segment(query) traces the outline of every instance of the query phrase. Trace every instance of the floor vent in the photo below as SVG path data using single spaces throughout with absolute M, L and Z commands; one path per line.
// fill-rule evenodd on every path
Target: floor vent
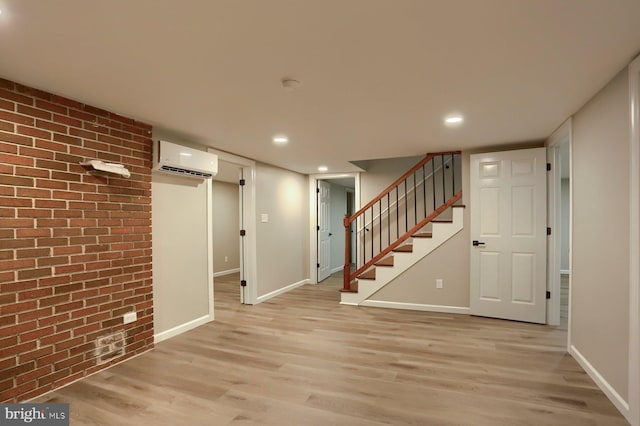
M 124 332 L 118 332 L 97 338 L 96 343 L 96 348 L 95 352 L 96 354 L 97 364 L 101 364 L 109 361 L 114 358 L 124 354 L 125 342 L 125 337 Z

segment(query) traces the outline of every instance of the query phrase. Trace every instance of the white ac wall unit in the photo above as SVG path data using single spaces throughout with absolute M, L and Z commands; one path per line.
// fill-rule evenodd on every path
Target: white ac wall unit
M 160 172 L 194 178 L 205 179 L 211 178 L 217 174 L 218 168 L 218 159 L 217 155 L 203 151 L 189 148 L 166 141 L 159 140 L 154 142 L 153 163 L 153 169 Z

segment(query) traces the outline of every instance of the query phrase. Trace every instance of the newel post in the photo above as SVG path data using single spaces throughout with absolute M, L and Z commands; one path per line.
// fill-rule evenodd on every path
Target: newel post
M 350 256 L 350 240 L 351 236 L 350 227 L 349 217 L 350 216 L 346 215 L 343 222 L 345 229 L 345 263 L 343 273 L 343 291 L 350 291 L 350 265 L 351 261 Z

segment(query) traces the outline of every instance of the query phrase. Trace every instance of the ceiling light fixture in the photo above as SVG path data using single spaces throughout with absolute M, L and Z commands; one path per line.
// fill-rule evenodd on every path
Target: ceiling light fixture
M 288 143 L 288 137 L 287 137 L 283 135 L 273 136 L 273 142 L 278 145 L 283 145 L 287 143 Z
M 290 78 L 283 78 L 281 81 L 282 86 L 285 91 L 291 91 L 295 90 L 300 87 L 301 84 L 300 81 Z
M 460 115 L 453 115 L 445 118 L 445 124 L 449 125 L 453 125 L 462 123 L 464 120 L 464 118 Z
M 326 172 L 328 171 L 328 167 L 326 166 L 319 166 L 318 169 L 319 172 Z

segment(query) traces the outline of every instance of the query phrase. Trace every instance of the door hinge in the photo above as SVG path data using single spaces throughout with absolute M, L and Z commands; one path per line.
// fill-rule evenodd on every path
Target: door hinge
M 547 171 L 551 171 L 551 163 L 547 163 L 546 165 L 546 169 Z
M 547 227 L 547 235 L 552 235 L 552 229 L 549 227 Z
M 320 229 L 320 226 L 317 226 L 317 231 L 321 230 Z
M 247 283 L 246 280 L 242 280 L 241 279 L 240 284 L 242 287 L 246 287 Z
M 244 180 L 246 179 L 240 179 L 239 184 L 241 186 L 245 186 L 246 181 Z
M 243 237 L 246 235 L 246 231 L 243 229 L 244 230 L 240 230 L 240 236 L 244 236 Z
M 316 192 L 319 193 L 320 193 L 320 188 L 316 188 Z
M 320 268 L 320 264 L 318 262 L 317 264 L 317 268 Z
M 546 299 L 550 299 L 551 297 L 551 293 L 550 291 L 546 291 Z

